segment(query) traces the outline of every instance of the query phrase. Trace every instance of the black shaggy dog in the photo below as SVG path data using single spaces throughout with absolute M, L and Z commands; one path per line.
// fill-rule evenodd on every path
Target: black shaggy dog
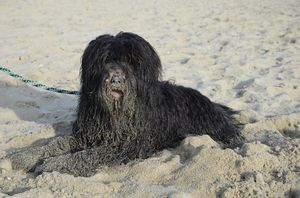
M 189 134 L 199 135 L 208 134 L 215 140 L 228 147 L 233 147 L 241 143 L 243 139 L 240 134 L 239 125 L 232 116 L 235 112 L 229 108 L 211 101 L 196 90 L 176 85 L 160 80 L 161 72 L 161 62 L 155 51 L 149 43 L 136 34 L 121 32 L 115 36 L 103 35 L 90 42 L 83 54 L 81 70 L 81 89 L 77 117 L 73 127 L 73 134 L 70 136 L 56 137 L 45 146 L 26 149 L 22 151 L 8 155 L 13 162 L 13 167 L 37 172 L 50 171 L 57 171 L 72 174 L 78 176 L 88 176 L 93 174 L 100 165 L 111 165 L 123 163 L 139 158 L 145 158 L 162 149 L 175 146 Z

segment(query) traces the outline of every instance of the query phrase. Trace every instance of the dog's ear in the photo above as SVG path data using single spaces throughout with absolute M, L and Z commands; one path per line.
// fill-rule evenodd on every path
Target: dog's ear
M 113 36 L 107 34 L 98 37 L 90 42 L 84 51 L 83 56 L 82 54 L 81 75 L 81 79 L 82 89 L 88 89 L 85 91 L 89 91 L 89 92 L 93 90 L 93 88 L 99 87 L 102 78 L 101 75 L 103 75 L 104 65 L 108 56 L 109 48 L 114 38 Z

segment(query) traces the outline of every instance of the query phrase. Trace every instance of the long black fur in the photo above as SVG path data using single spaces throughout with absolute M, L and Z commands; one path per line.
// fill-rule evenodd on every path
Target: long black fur
M 137 34 L 121 32 L 115 36 L 103 35 L 90 42 L 83 54 L 81 70 L 81 92 L 76 120 L 73 127 L 73 135 L 55 138 L 49 144 L 42 147 L 28 149 L 8 156 L 13 162 L 14 168 L 21 168 L 37 172 L 50 171 L 58 171 L 83 176 L 91 176 L 100 165 L 111 165 L 123 163 L 139 158 L 146 158 L 165 148 L 174 147 L 189 134 L 197 135 L 208 134 L 215 140 L 228 147 L 238 146 L 242 141 L 239 125 L 233 116 L 236 112 L 225 106 L 212 102 L 196 90 L 172 84 L 166 81 L 161 81 L 161 63 L 157 54 L 151 45 Z M 117 85 L 121 91 L 117 98 L 112 97 L 115 84 L 112 83 L 112 76 L 117 76 L 121 83 Z

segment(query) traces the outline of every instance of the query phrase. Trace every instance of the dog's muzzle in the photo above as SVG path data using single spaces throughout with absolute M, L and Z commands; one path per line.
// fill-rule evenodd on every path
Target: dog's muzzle
M 116 100 L 120 99 L 124 94 L 125 88 L 125 76 L 123 74 L 119 73 L 114 73 L 116 74 L 112 74 L 110 81 L 111 91 L 111 96 Z

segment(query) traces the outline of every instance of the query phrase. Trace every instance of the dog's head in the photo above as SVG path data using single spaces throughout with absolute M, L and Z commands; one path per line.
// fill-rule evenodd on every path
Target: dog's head
M 97 98 L 105 102 L 109 106 L 111 105 L 112 110 L 121 108 L 126 101 L 127 106 L 133 104 L 128 102 L 136 97 L 137 87 L 141 87 L 146 84 L 150 84 L 159 80 L 161 75 L 161 63 L 157 54 L 151 45 L 141 37 L 135 34 L 121 32 L 115 36 L 107 35 L 103 35 L 98 37 L 89 43 L 82 56 L 81 77 L 81 97 L 86 97 Z

